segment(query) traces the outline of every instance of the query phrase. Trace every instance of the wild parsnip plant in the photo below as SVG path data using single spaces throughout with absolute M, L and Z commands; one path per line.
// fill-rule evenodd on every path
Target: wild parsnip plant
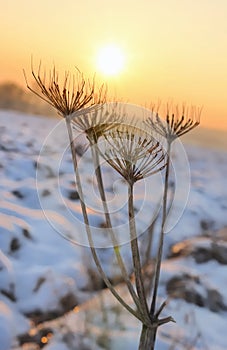
M 164 303 L 157 308 L 156 303 L 159 280 L 164 239 L 164 228 L 167 216 L 167 197 L 169 181 L 170 155 L 172 142 L 178 137 L 189 131 L 199 124 L 199 120 L 195 114 L 195 110 L 189 113 L 183 108 L 182 114 L 178 118 L 178 109 L 174 112 L 168 109 L 166 119 L 162 120 L 157 112 L 152 111 L 151 116 L 143 123 L 146 129 L 125 123 L 125 112 L 117 107 L 116 103 L 106 104 L 106 94 L 104 88 L 96 89 L 95 82 L 91 84 L 78 70 L 75 77 L 66 72 L 61 84 L 59 80 L 59 76 L 55 68 L 50 71 L 47 78 L 40 65 L 36 74 L 32 66 L 32 75 L 37 86 L 33 88 L 27 83 L 30 90 L 53 107 L 65 119 L 71 150 L 77 188 L 86 231 L 91 252 L 97 268 L 107 287 L 121 304 L 125 308 L 141 322 L 142 328 L 139 345 L 139 350 L 153 350 L 155 347 L 157 328 L 163 324 L 174 321 L 171 316 L 160 318 L 161 313 L 166 304 Z M 78 165 L 75 140 L 73 136 L 74 128 L 86 135 L 91 151 L 96 178 L 106 224 L 106 231 L 111 239 L 117 262 L 131 298 L 130 304 L 125 301 L 107 277 L 97 253 L 89 220 L 88 209 L 84 199 L 83 184 Z M 159 244 L 155 267 L 154 280 L 151 301 L 145 292 L 145 286 L 138 240 L 134 207 L 134 188 L 137 182 L 161 171 L 165 169 L 165 177 L 162 208 L 162 222 L 160 232 Z M 110 212 L 108 206 L 100 160 L 101 156 L 124 179 L 128 189 L 127 203 L 128 207 L 128 229 L 135 282 L 130 278 L 127 268 L 121 253 L 121 248 L 115 234 Z M 161 142 L 155 136 L 156 132 L 167 140 L 167 152 Z

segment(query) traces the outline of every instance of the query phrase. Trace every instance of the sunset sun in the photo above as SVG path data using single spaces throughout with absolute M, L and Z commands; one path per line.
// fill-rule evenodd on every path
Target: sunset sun
M 112 46 L 107 46 L 101 49 L 98 54 L 97 60 L 97 64 L 99 71 L 105 75 L 112 76 L 119 74 L 122 70 L 123 70 L 125 62 L 125 57 L 122 51 L 119 47 L 111 45 Z

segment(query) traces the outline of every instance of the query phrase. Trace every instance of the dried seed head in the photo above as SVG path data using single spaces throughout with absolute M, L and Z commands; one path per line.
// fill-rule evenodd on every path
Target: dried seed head
M 181 136 L 188 132 L 200 124 L 200 120 L 201 110 L 194 107 L 188 108 L 187 109 L 184 105 L 180 114 L 177 105 L 175 108 L 171 108 L 167 104 L 167 109 L 166 116 L 165 120 L 159 116 L 158 111 L 154 113 L 154 107 L 152 110 L 152 115 L 144 123 L 149 126 L 158 133 L 167 139 L 168 143 L 174 141 L 176 138 Z
M 97 143 L 98 139 L 107 132 L 116 127 L 119 126 L 122 121 L 122 116 L 120 112 L 117 108 L 117 103 L 109 103 L 107 104 L 102 104 L 94 106 L 90 109 L 88 108 L 84 109 L 82 113 L 80 111 L 74 113 L 70 116 L 71 118 L 72 124 L 74 128 L 85 133 L 91 144 Z
M 105 160 L 117 171 L 122 175 L 127 182 L 132 184 L 137 181 L 156 173 L 165 167 L 165 153 L 159 142 L 143 131 L 137 128 L 124 125 L 121 125 L 120 127 L 105 134 L 105 141 L 106 139 L 104 150 L 100 150 L 101 153 Z
M 61 116 L 64 117 L 73 113 L 73 112 L 81 110 L 86 107 L 90 107 L 97 103 L 103 103 L 105 100 L 105 92 L 103 88 L 99 89 L 97 93 L 95 93 L 95 84 L 94 79 L 92 83 L 91 83 L 85 79 L 82 73 L 77 69 L 77 74 L 72 76 L 69 72 L 65 72 L 65 76 L 63 77 L 63 81 L 62 85 L 59 81 L 59 75 L 54 66 L 49 72 L 48 79 L 46 76 L 46 72 L 41 70 L 41 62 L 36 74 L 33 68 L 33 64 L 31 67 L 32 75 L 35 81 L 35 88 L 31 88 L 31 87 L 28 83 L 25 73 L 24 74 L 28 89 L 36 95 L 56 109 Z

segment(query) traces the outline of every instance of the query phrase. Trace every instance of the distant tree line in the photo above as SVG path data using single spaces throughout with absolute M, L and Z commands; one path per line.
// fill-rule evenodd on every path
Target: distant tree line
M 41 101 L 35 96 L 29 92 L 25 91 L 22 87 L 17 84 L 13 82 L 5 82 L 0 85 L 0 109 L 15 110 L 26 113 L 30 113 L 46 115 L 50 116 L 55 114 L 50 107 Z

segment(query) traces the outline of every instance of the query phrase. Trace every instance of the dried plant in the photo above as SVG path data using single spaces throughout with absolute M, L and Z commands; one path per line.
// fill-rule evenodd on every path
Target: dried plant
M 171 317 L 160 318 L 161 313 L 166 304 L 165 302 L 157 309 L 156 304 L 164 238 L 164 227 L 167 215 L 167 198 L 171 144 L 178 137 L 191 130 L 199 124 L 199 112 L 194 109 L 188 110 L 184 107 L 180 118 L 177 107 L 173 112 L 168 106 L 165 120 L 161 119 L 157 111 L 154 117 L 154 108 L 150 117 L 144 122 L 152 131 L 147 133 L 139 127 L 123 124 L 124 113 L 117 111 L 116 105 L 113 104 L 110 110 L 104 108 L 106 93 L 103 88 L 95 89 L 95 82 L 90 83 L 77 69 L 76 77 L 66 72 L 60 85 L 60 79 L 55 67 L 51 70 L 46 79 L 46 71 L 42 73 L 41 63 L 36 74 L 32 67 L 32 75 L 36 85 L 34 89 L 30 87 L 25 74 L 28 89 L 56 109 L 59 114 L 65 118 L 70 144 L 79 198 L 90 249 L 98 271 L 106 285 L 118 301 L 133 315 L 142 322 L 142 329 L 139 346 L 139 350 L 154 350 L 157 330 L 159 326 L 175 320 Z M 91 149 L 100 197 L 103 205 L 107 231 L 110 235 L 119 267 L 122 275 L 132 299 L 133 305 L 127 303 L 106 276 L 94 245 L 87 208 L 84 198 L 82 183 L 78 165 L 77 155 L 75 149 L 76 144 L 73 135 L 73 128 L 86 133 Z M 134 187 L 136 182 L 165 169 L 165 180 L 163 197 L 162 220 L 158 252 L 156 261 L 153 291 L 150 308 L 147 299 L 142 271 L 141 260 L 137 235 L 134 207 Z M 115 236 L 107 204 L 99 157 L 101 153 L 108 164 L 120 174 L 126 181 L 128 188 L 128 222 L 131 251 L 135 281 L 135 287 L 130 279 L 124 262 L 121 255 L 119 245 Z M 154 131 L 167 139 L 167 154 L 162 144 L 153 137 Z M 103 140 L 105 146 L 103 150 Z
M 81 180 L 78 168 L 77 155 L 75 149 L 75 142 L 73 136 L 73 132 L 71 123 L 71 119 L 79 118 L 82 113 L 87 113 L 99 108 L 105 102 L 106 96 L 102 87 L 95 92 L 95 85 L 94 80 L 92 85 L 84 79 L 83 74 L 77 71 L 77 78 L 71 77 L 69 73 L 66 73 L 63 79 L 63 84 L 60 88 L 59 80 L 59 76 L 55 68 L 49 71 L 49 79 L 46 79 L 46 72 L 41 73 L 41 63 L 36 74 L 32 65 L 32 75 L 35 81 L 38 91 L 30 87 L 25 74 L 27 85 L 29 90 L 55 108 L 60 115 L 65 118 L 69 137 L 77 187 L 81 205 L 81 208 L 85 225 L 91 252 L 98 270 L 106 285 L 119 302 L 131 313 L 141 320 L 140 313 L 131 308 L 121 297 L 114 288 L 107 277 L 102 267 L 95 248 L 90 227 L 86 204 L 85 204 Z
M 163 120 L 159 115 L 159 106 L 156 111 L 154 110 L 155 106 L 152 107 L 152 111 L 151 116 L 144 122 L 154 130 L 165 138 L 170 142 L 174 141 L 176 138 L 181 136 L 192 130 L 194 128 L 199 125 L 200 121 L 201 109 L 197 109 L 197 108 L 193 106 L 189 108 L 185 106 L 183 106 L 180 114 L 178 106 L 172 107 L 167 104 L 166 112 L 166 116 Z
M 171 109 L 169 105 L 167 105 L 166 116 L 163 120 L 159 115 L 158 110 L 155 112 L 153 106 L 151 113 L 151 117 L 145 121 L 145 125 L 149 127 L 154 130 L 166 139 L 167 145 L 167 159 L 165 173 L 164 189 L 162 205 L 162 213 L 161 230 L 159 240 L 155 271 L 153 292 L 151 305 L 149 313 L 159 315 L 167 303 L 165 301 L 157 310 L 156 304 L 160 274 L 164 240 L 165 226 L 167 216 L 168 198 L 169 176 L 170 171 L 171 151 L 172 142 L 177 138 L 185 134 L 193 129 L 200 124 L 201 109 L 196 109 L 195 107 L 187 108 L 183 105 L 181 113 L 179 117 L 179 110 L 177 106 Z
M 145 286 L 143 276 L 136 227 L 134 207 L 134 186 L 136 182 L 160 171 L 166 166 L 165 157 L 165 153 L 159 141 L 149 134 L 135 126 L 121 125 L 120 127 L 111 131 L 104 135 L 106 141 L 104 151 L 102 146 L 100 152 L 104 158 L 126 181 L 128 185 L 128 217 L 131 249 L 135 278 L 136 290 L 141 304 L 143 317 L 142 321 L 143 327 L 141 335 L 139 349 L 154 349 L 156 330 L 160 325 L 173 321 L 171 316 L 159 320 L 159 314 L 151 313 L 148 306 L 148 301 L 146 297 Z
M 89 142 L 92 154 L 92 156 L 100 197 L 103 207 L 106 224 L 106 229 L 110 236 L 115 254 L 123 279 L 134 302 L 137 307 L 138 313 L 143 314 L 139 299 L 135 292 L 124 262 L 121 255 L 120 248 L 113 229 L 106 198 L 99 157 L 98 142 L 99 138 L 109 131 L 115 128 L 121 124 L 122 118 L 123 116 L 121 108 L 119 110 L 117 103 L 112 103 L 110 104 L 103 104 L 100 108 L 96 108 L 93 112 L 84 113 L 78 116 L 75 112 L 71 117 L 71 121 L 74 128 L 85 133 Z
M 107 142 L 107 145 L 104 152 L 101 152 L 106 161 L 129 183 L 133 184 L 137 181 L 156 173 L 165 167 L 165 163 L 164 161 L 165 155 L 159 142 L 154 139 L 148 134 L 135 127 L 122 126 L 104 135 Z
M 75 112 L 81 111 L 82 109 L 91 107 L 105 102 L 106 92 L 102 86 L 96 91 L 94 78 L 91 84 L 90 81 L 85 79 L 82 73 L 76 68 L 76 75 L 72 75 L 67 71 L 62 79 L 62 83 L 60 83 L 59 75 L 54 65 L 49 71 L 47 77 L 46 71 L 42 69 L 41 61 L 36 73 L 33 67 L 31 63 L 31 70 L 32 76 L 35 82 L 35 86 L 33 89 L 29 84 L 25 72 L 24 73 L 25 78 L 28 89 L 40 98 L 56 109 L 59 115 L 65 117 Z
M 71 121 L 74 128 L 79 131 L 85 133 L 91 145 L 98 143 L 98 139 L 108 131 L 114 128 L 122 123 L 122 117 L 121 112 L 116 113 L 118 105 L 114 102 L 115 103 L 109 103 L 97 104 L 94 109 L 88 110 L 84 110 L 83 113 L 73 113 L 71 116 Z

